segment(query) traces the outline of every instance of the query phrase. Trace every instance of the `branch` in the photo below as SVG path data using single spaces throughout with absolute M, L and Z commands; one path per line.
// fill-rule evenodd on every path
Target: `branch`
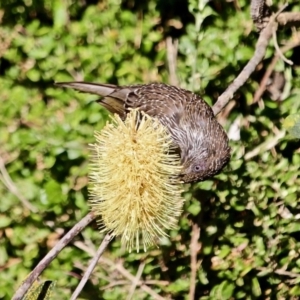
M 244 159 L 247 160 L 249 160 L 258 155 L 262 153 L 264 153 L 270 150 L 278 144 L 279 140 L 283 138 L 285 135 L 285 130 L 278 132 L 275 136 L 268 139 L 264 142 L 249 152 L 244 155 Z
M 250 11 L 251 17 L 258 30 L 260 30 L 264 28 L 264 24 L 266 19 L 270 16 L 271 12 L 269 7 L 266 2 L 266 0 L 251 0 L 250 9 Z
M 139 282 L 145 266 L 145 264 L 146 263 L 142 262 L 139 267 L 137 273 L 135 277 L 135 279 L 132 283 L 129 294 L 128 295 L 126 299 L 129 300 L 131 300 L 135 291 L 136 287 L 137 287 Z
M 177 86 L 179 82 L 176 73 L 176 67 L 178 47 L 178 41 L 176 38 L 173 43 L 171 36 L 170 38 L 170 36 L 166 38 L 166 42 L 167 58 L 168 63 L 169 79 L 169 83 L 172 85 Z
M 281 59 L 285 62 L 290 65 L 293 65 L 293 62 L 290 60 L 289 60 L 284 56 L 279 47 L 277 40 L 276 30 L 274 28 L 273 33 L 273 41 L 275 49 L 276 49 L 277 55 L 279 55 Z
M 115 263 L 111 260 L 101 256 L 100 261 L 101 262 L 113 268 L 113 270 L 116 270 L 122 275 L 130 281 L 134 282 L 137 278 L 124 268 L 121 264 L 117 264 Z M 147 285 L 145 281 L 141 280 L 139 280 L 137 284 L 138 284 L 143 291 L 147 293 L 155 300 L 163 300 L 166 298 L 164 298 L 159 295 Z M 75 241 L 77 242 L 74 242 L 74 245 L 83 250 L 90 255 L 93 256 L 95 255 L 95 251 L 90 247 L 86 246 L 83 242 L 79 241 Z M 155 284 L 156 281 L 150 281 L 149 285 L 150 284 Z M 156 284 L 160 284 L 158 280 Z
M 71 240 L 85 228 L 89 223 L 95 219 L 95 215 L 90 212 L 73 227 L 48 253 L 39 263 L 17 290 L 12 299 L 13 300 L 21 300 L 34 282 L 48 265 L 52 262 L 61 251 L 65 247 L 69 244 Z
M 296 26 L 300 26 L 300 12 L 284 12 L 286 13 L 281 13 L 277 18 L 277 22 L 280 26 L 291 27 Z
M 191 254 L 190 253 L 191 259 L 191 267 L 190 265 L 191 271 L 190 286 L 189 295 L 189 299 L 191 300 L 195 299 L 196 282 L 197 272 L 200 262 L 197 262 L 197 255 L 201 248 L 201 246 L 198 241 L 199 241 L 200 235 L 200 229 L 199 224 L 195 223 L 192 228 L 192 235 L 190 244 L 190 248 Z
M 256 45 L 255 52 L 253 56 L 247 64 L 242 71 L 228 88 L 223 93 L 218 99 L 216 103 L 213 106 L 213 111 L 215 115 L 219 114 L 220 112 L 227 104 L 233 97 L 234 93 L 246 82 L 257 66 L 262 60 L 264 58 L 269 41 L 272 36 L 273 29 L 276 25 L 275 17 L 274 16 L 270 18 L 270 20 L 268 24 L 261 32 L 258 40 Z
M 300 276 L 300 274 L 298 273 L 287 271 L 283 269 L 276 269 L 271 271 L 279 275 L 287 276 L 293 278 L 299 278 Z M 258 267 L 257 269 L 261 271 L 267 271 L 268 269 L 264 267 Z
M 268 44 L 273 34 L 274 30 L 276 30 L 278 25 L 285 26 L 292 26 L 296 24 L 300 24 L 300 13 L 289 12 L 287 13 L 282 13 L 282 11 L 287 6 L 283 6 L 277 13 L 270 17 L 270 19 L 267 25 L 261 32 L 258 40 L 256 44 L 255 51 L 253 56 L 241 72 L 233 82 L 223 93 L 218 99 L 212 108 L 215 115 L 219 114 L 220 112 L 227 104 L 233 97 L 235 92 L 242 86 L 243 86 L 248 79 L 255 70 L 257 66 L 263 59 L 265 55 Z
M 253 104 L 259 101 L 265 90 L 269 79 L 276 65 L 276 64 L 280 57 L 278 51 L 273 58 L 266 71 L 261 81 L 259 88 L 255 93 L 252 103 Z M 298 33 L 295 37 L 291 39 L 291 42 L 290 42 L 279 50 L 282 54 L 300 45 L 300 33 Z
M 90 264 L 81 280 L 79 284 L 72 295 L 70 300 L 74 300 L 77 299 L 78 295 L 79 295 L 90 276 L 100 258 L 112 239 L 113 239 L 115 235 L 111 233 L 107 233 L 99 247 Z
M 123 285 L 129 285 L 130 283 L 130 281 L 126 280 L 120 280 L 112 282 L 105 286 L 100 288 L 102 290 L 110 289 L 116 286 Z M 147 285 L 156 285 L 167 286 L 171 283 L 169 281 L 151 280 L 144 280 L 146 281 L 142 281 Z M 137 286 L 140 286 L 140 284 L 138 281 Z
M 125 277 L 132 282 L 134 282 L 136 278 L 120 264 L 116 264 L 110 260 L 103 257 L 99 260 L 112 267 L 118 271 Z M 151 295 L 152 299 L 157 300 L 165 300 L 165 298 L 156 293 L 156 292 L 149 287 L 141 280 L 139 280 L 138 284 L 142 290 Z
M 3 159 L 0 155 L 0 179 L 5 186 L 6 186 L 8 190 L 18 198 L 24 206 L 32 212 L 36 212 L 38 211 L 36 207 L 35 207 L 21 194 L 11 178 L 5 167 L 5 164 Z

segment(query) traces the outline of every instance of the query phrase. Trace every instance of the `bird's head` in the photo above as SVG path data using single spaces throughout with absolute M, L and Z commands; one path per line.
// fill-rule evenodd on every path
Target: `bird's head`
M 181 175 L 182 180 L 186 183 L 191 183 L 196 182 L 203 181 L 212 177 L 220 172 L 229 161 L 230 157 L 230 150 L 228 146 L 223 149 L 210 149 L 208 148 L 197 151 L 190 151 L 186 156 L 182 156 L 182 165 L 183 167 Z

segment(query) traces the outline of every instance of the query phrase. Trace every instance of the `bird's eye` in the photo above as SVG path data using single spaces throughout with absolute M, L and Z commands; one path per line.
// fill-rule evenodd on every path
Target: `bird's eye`
M 200 165 L 195 165 L 194 168 L 195 173 L 196 172 L 200 172 L 202 169 Z

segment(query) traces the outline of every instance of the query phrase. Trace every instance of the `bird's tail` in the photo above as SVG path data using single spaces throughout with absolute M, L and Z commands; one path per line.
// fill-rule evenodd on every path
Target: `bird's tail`
M 97 101 L 100 104 L 109 110 L 110 112 L 119 114 L 121 117 L 125 117 L 125 109 L 124 105 L 130 90 L 126 88 L 122 88 L 115 85 L 107 84 L 99 84 L 84 82 L 59 82 L 54 84 L 61 87 L 72 88 L 76 90 L 81 92 L 95 94 L 103 97 Z

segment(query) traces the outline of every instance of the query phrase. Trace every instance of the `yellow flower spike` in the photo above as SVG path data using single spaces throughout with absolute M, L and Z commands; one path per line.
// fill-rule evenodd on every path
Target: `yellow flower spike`
M 93 154 L 91 163 L 90 180 L 90 204 L 95 214 L 102 217 L 99 221 L 101 231 L 108 231 L 117 236 L 121 235 L 121 242 L 131 251 L 134 247 L 138 251 L 142 243 L 145 252 L 151 245 L 157 244 L 157 239 L 167 235 L 166 231 L 176 227 L 177 221 L 181 213 L 184 200 L 181 195 L 182 188 L 179 176 L 181 170 L 180 157 L 175 153 L 170 134 L 158 120 L 136 110 L 131 110 L 124 123 L 117 114 L 112 119 L 112 123 L 106 125 L 102 132 L 95 132 L 96 143 L 91 145 Z

